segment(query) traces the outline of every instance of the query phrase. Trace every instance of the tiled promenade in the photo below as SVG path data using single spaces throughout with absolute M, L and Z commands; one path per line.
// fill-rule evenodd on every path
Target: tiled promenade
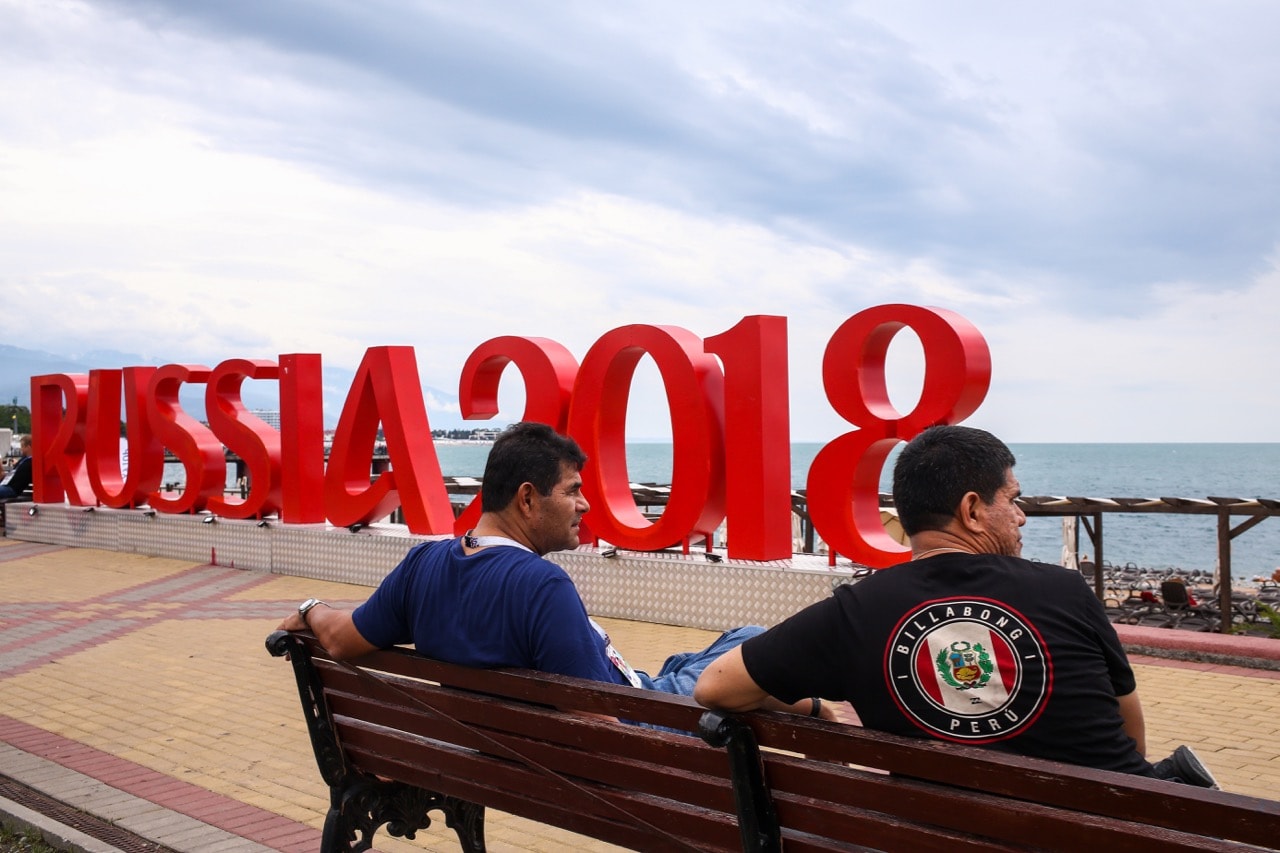
M 262 642 L 287 611 L 309 595 L 349 606 L 364 599 L 368 588 L 106 551 L 79 549 L 0 539 L 0 773 L 178 851 L 316 851 L 328 799 L 310 750 L 291 674 L 285 662 L 268 657 Z M 1271 798 L 1280 793 L 1280 672 L 1165 661 L 1135 657 L 1148 723 L 1149 752 L 1158 758 L 1183 741 L 1194 746 L 1227 790 Z M 712 632 L 617 620 L 601 620 L 633 665 L 655 669 L 671 651 L 701 647 L 713 637 Z M 516 818 L 490 813 L 487 829 L 491 850 L 605 850 L 614 848 Z M 412 843 L 379 835 L 378 850 L 458 850 L 451 832 L 438 823 Z

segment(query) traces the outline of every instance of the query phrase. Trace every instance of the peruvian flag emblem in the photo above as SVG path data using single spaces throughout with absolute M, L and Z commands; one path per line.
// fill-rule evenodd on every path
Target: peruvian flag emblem
M 917 725 L 937 737 L 973 743 L 985 743 L 1011 737 L 1031 723 L 1043 709 L 1049 695 L 1052 678 L 1052 663 L 1039 633 L 1022 615 L 998 602 L 985 599 L 948 599 L 926 603 L 902 619 L 890 635 L 885 668 L 890 690 L 900 709 Z

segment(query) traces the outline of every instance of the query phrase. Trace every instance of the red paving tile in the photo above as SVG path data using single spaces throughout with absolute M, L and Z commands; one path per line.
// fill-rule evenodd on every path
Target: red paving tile
M 1278 707 L 1274 682 L 1280 680 L 1280 669 L 1257 669 L 1240 663 L 1280 666 L 1280 641 L 1123 626 L 1117 627 L 1127 644 L 1158 653 L 1211 656 L 1210 660 L 1177 660 L 1145 654 L 1132 654 L 1134 665 L 1145 668 L 1139 684 L 1159 735 L 1182 738 L 1234 744 L 1217 752 L 1201 751 L 1221 778 L 1223 766 L 1241 786 L 1252 782 L 1262 790 L 1280 790 L 1280 745 L 1271 734 L 1252 740 L 1244 719 L 1237 735 L 1217 724 L 1201 732 L 1169 731 L 1189 709 L 1216 716 L 1228 691 L 1244 709 Z M 262 637 L 294 603 L 293 592 L 315 582 L 209 567 L 178 566 L 166 577 L 150 568 L 149 580 L 128 579 L 119 593 L 102 584 L 81 598 L 63 593 L 69 620 L 102 622 L 104 631 L 94 639 L 58 648 L 51 658 L 7 671 L 0 665 L 0 691 L 10 680 L 38 675 L 44 666 L 107 648 L 156 656 L 155 672 L 174 672 L 200 649 L 172 649 L 163 643 L 129 645 L 131 636 L 179 621 L 196 626 L 186 600 L 194 593 L 209 588 L 208 617 L 198 626 L 202 640 L 221 630 L 242 647 L 245 618 L 262 623 Z M 0 714 L 0 742 L 207 824 L 283 853 L 310 853 L 319 847 L 320 832 L 304 823 L 203 787 L 235 776 L 222 768 L 193 768 L 187 755 L 170 772 L 196 781 L 155 770 L 10 715 Z M 260 766 L 275 778 L 262 780 L 256 791 L 279 787 L 281 808 L 296 812 L 299 803 L 314 801 L 317 822 L 322 819 L 329 798 L 307 747 L 294 688 L 288 684 L 269 706 L 270 734 L 257 743 L 249 736 L 224 739 L 222 746 L 237 768 Z M 147 603 L 152 592 L 155 603 L 183 601 L 183 607 L 156 613 L 152 618 L 122 620 L 112 629 L 113 610 L 85 612 L 85 601 L 133 608 Z M 527 849 L 556 849 L 545 832 L 515 829 L 531 825 L 497 813 L 491 815 L 492 836 L 527 838 Z M 618 627 L 657 649 L 670 642 L 671 627 L 621 622 Z M 216 704 L 241 699 L 242 685 L 209 682 L 201 699 Z M 253 640 L 254 653 L 264 655 L 247 663 L 271 678 L 287 678 Z M 160 767 L 175 747 L 150 742 L 146 747 Z M 131 736 L 147 736 L 125 726 L 123 734 L 103 735 L 102 744 L 128 743 Z M 268 595 L 253 601 L 253 595 L 275 582 L 290 591 L 277 600 Z M 83 559 L 74 548 L 53 555 L 83 570 Z M 0 651 L 21 645 L 4 636 L 7 623 L 0 627 Z M 1255 766 L 1277 765 L 1272 777 L 1259 777 Z M 379 848 L 407 849 L 379 834 Z M 1202 673 L 1219 682 L 1179 677 L 1180 672 Z M 1169 710 L 1171 722 L 1160 731 L 1160 715 Z M 252 701 L 244 714 L 257 713 L 261 703 Z M 103 708 L 128 707 L 127 699 Z M 235 724 L 221 720 L 219 732 Z M 254 688 L 268 692 L 266 679 Z M 175 652 L 179 661 L 162 656 Z

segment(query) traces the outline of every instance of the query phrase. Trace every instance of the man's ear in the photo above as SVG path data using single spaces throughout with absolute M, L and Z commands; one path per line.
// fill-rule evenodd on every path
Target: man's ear
M 534 499 L 537 494 L 536 486 L 529 482 L 524 482 L 518 487 L 515 498 L 515 503 L 522 515 L 527 516 L 532 514 L 534 503 Z
M 957 508 L 955 516 L 957 520 L 966 531 L 979 532 L 985 530 L 985 504 L 977 493 L 972 490 L 964 494 Z

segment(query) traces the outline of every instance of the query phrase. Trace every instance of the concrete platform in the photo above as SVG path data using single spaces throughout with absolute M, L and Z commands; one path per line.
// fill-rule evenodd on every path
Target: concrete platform
M 356 605 L 368 595 L 369 586 L 96 548 L 0 539 L 0 773 L 177 851 L 316 851 L 329 797 L 315 767 L 287 664 L 267 656 L 262 641 L 296 602 L 313 595 L 341 605 Z M 1193 745 L 1227 790 L 1270 798 L 1280 789 L 1280 672 L 1221 663 L 1134 656 L 1152 756 L 1162 756 L 1181 743 Z M 672 651 L 702 647 L 715 636 L 714 630 L 605 617 L 600 620 L 634 666 L 656 669 Z M 610 850 L 616 848 L 510 816 L 491 813 L 487 830 L 492 850 Z M 438 823 L 412 843 L 379 835 L 379 851 L 458 850 L 452 833 Z

